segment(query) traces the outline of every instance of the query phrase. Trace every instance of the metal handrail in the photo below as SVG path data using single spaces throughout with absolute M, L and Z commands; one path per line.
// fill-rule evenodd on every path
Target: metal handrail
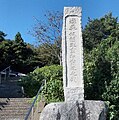
M 9 70 L 11 66 L 9 66 L 7 67 L 1 71 L 0 72 L 3 72 L 9 68 Z
M 1 77 L 1 73 L 2 75 L 4 71 L 5 73 L 8 68 L 10 72 L 10 67 L 12 66 L 9 66 L 7 67 L 1 71 L 0 72 L 0 85 L 2 82 Z M 6 78 L 6 72 L 5 74 L 5 80 Z
M 32 103 L 32 104 L 26 115 L 24 120 L 28 120 L 29 116 L 31 113 L 37 99 L 39 94 L 43 88 L 46 82 L 46 80 L 41 81 L 43 82 L 39 90 L 38 91 L 36 96 L 33 102 Z

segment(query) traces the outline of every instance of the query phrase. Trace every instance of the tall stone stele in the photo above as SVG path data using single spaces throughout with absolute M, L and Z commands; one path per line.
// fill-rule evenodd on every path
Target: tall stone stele
M 81 8 L 79 7 L 65 7 L 64 10 L 63 24 L 62 37 L 62 46 L 63 74 L 63 78 L 64 92 L 65 102 L 57 103 L 52 103 L 47 105 L 42 112 L 40 118 L 40 120 L 106 120 L 106 109 L 105 105 L 103 101 L 84 100 L 84 89 L 83 70 L 83 46 L 82 39 L 81 20 Z
M 81 8 L 77 7 L 65 7 L 64 10 L 63 24 L 62 37 L 62 45 L 63 69 L 63 74 L 64 90 L 65 100 L 66 102 L 80 100 L 84 100 L 84 92 L 83 75 L 83 45 L 82 40 L 81 23 Z

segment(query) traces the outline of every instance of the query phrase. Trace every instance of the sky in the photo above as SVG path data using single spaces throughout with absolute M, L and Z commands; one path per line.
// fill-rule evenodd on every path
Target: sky
M 6 39 L 9 39 L 14 40 L 14 38 L 17 32 L 20 32 L 24 41 L 28 43 L 35 44 L 37 43 L 37 41 L 32 35 L 28 34 L 28 31 L 31 31 L 33 27 L 36 23 L 34 17 L 41 21 L 45 21 L 46 19 L 44 15 L 48 11 L 59 11 L 63 12 L 64 7 L 67 6 L 65 7 L 77 6 L 82 7 L 82 26 L 84 27 L 86 24 L 89 16 L 91 19 L 103 17 L 106 14 L 110 12 L 112 12 L 113 16 L 118 17 L 119 15 L 119 0 L 0 0 L 0 31 L 2 31 L 7 34 Z

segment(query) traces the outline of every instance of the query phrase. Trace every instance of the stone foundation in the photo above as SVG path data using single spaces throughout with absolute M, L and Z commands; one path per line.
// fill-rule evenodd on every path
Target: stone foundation
M 80 101 L 84 100 L 84 91 L 83 87 L 81 88 L 82 87 L 78 87 L 70 88 L 66 87 L 65 90 L 65 102 L 73 102 L 77 100 L 81 100 Z
M 42 112 L 40 118 L 40 120 L 106 120 L 106 107 L 104 102 L 102 101 L 96 101 L 84 100 L 84 101 L 68 102 L 56 103 L 52 103 L 46 106 Z

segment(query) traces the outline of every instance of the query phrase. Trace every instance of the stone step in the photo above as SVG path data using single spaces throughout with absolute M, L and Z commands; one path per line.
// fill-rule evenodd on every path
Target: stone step
M 28 101 L 28 102 L 32 99 L 30 98 L 0 98 L 0 102 L 4 102 L 8 101 L 13 102 L 20 102 L 23 101 L 21 102 L 26 101 L 24 102 Z
M 7 117 L 9 118 L 1 117 L 0 116 L 0 120 L 24 120 L 24 117 L 18 117 L 20 116 L 14 118 L 12 117 Z
M 0 98 L 0 120 L 24 120 L 25 117 L 32 103 L 31 100 L 31 98 L 8 98 L 10 99 L 4 98 Z M 41 101 L 38 106 L 39 106 L 38 110 L 35 112 L 34 113 L 35 117 L 36 115 L 39 116 L 40 116 L 40 112 L 41 112 L 45 105 L 45 102 Z
M 6 120 L 4 119 L 8 120 L 8 118 L 19 118 L 21 119 L 20 120 L 23 120 L 21 118 L 22 118 L 24 119 L 28 111 L 27 109 L 26 111 L 22 112 L 21 111 L 16 113 L 17 112 L 12 113 L 14 112 L 7 112 L 3 114 L 0 114 L 0 120 L 2 119 Z M 12 120 L 13 119 L 11 119 L 11 120 Z M 15 120 L 16 120 L 17 119 L 15 119 Z
M 32 103 L 28 102 L 21 102 L 23 101 L 19 102 L 17 102 L 11 101 L 13 102 L 9 101 L 11 102 L 6 103 L 6 107 L 8 105 L 15 106 L 13 105 L 17 106 L 18 104 L 18 106 L 23 105 L 28 105 Z M 0 104 L 4 104 L 2 103 L 0 103 Z
M 0 100 L 0 107 L 2 106 L 5 107 L 9 106 L 13 107 L 11 106 L 18 107 L 23 106 L 24 107 L 30 105 L 31 105 L 31 103 L 29 99 L 27 100 L 28 99 L 24 100 L 15 100 L 17 101 L 13 100 L 7 101 L 8 100 L 2 101 L 4 100 Z
M 0 108 L 7 108 L 5 107 L 11 108 L 12 107 L 17 108 L 22 107 L 26 107 L 31 105 L 31 103 L 26 101 L 27 102 L 23 101 L 24 102 L 20 101 L 22 102 L 11 101 L 13 102 L 9 101 L 11 102 L 0 102 Z
M 28 105 L 26 104 L 31 104 L 31 103 L 27 101 L 25 102 L 21 102 L 23 101 L 19 102 L 20 101 L 17 102 L 11 101 L 13 102 L 9 101 L 11 102 L 0 102 L 0 105 L 16 105 L 14 104 L 18 105 L 22 105 L 20 104 L 26 105 L 24 104 Z
M 4 110 L 1 112 L 0 110 L 0 116 L 4 116 L 17 115 L 25 115 L 27 113 L 28 109 L 24 110 Z
M 0 116 L 0 120 L 24 120 L 25 116 L 26 115 L 16 115 L 18 114 L 14 115 L 14 114 L 10 116 Z
M 24 118 L 26 115 L 31 105 L 31 98 L 0 98 L 0 120 L 24 120 Z
M 14 110 L 18 111 L 16 110 L 27 110 L 31 107 L 29 106 L 22 106 L 16 107 L 10 106 L 6 107 L 7 106 L 3 107 L 0 107 L 0 113 L 4 111 Z
M 0 105 L 0 108 L 9 108 L 13 107 L 16 108 L 23 107 L 23 108 L 31 105 L 32 104 L 27 104 L 23 103 L 25 104 L 22 103 L 20 104 L 11 104 L 13 105 L 9 104 L 5 105 Z
M 5 110 L 1 111 L 0 109 L 0 116 L 7 116 L 16 115 L 14 114 L 19 115 L 26 115 L 29 109 L 24 109 L 26 110 Z

